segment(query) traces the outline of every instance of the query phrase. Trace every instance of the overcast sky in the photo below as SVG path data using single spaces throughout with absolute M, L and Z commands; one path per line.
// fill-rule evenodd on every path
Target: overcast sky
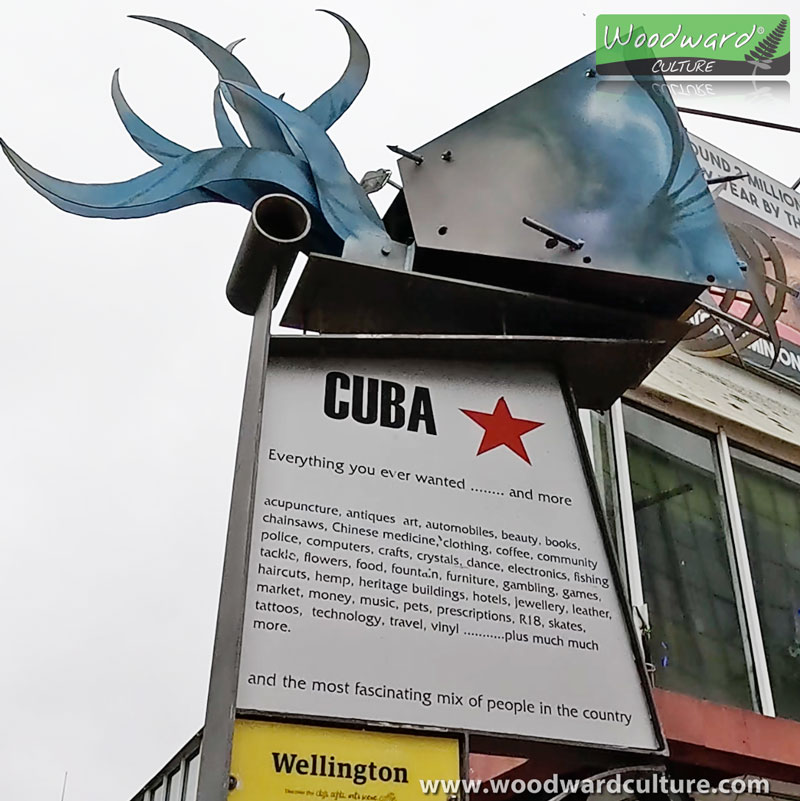
M 69 770 L 67 801 L 127 801 L 202 724 L 250 323 L 227 304 L 223 289 L 248 217 L 240 207 L 207 204 L 137 221 L 90 220 L 60 212 L 28 188 L 4 160 L 0 164 L 0 487 L 0 770 L 3 798 L 19 801 L 59 801 L 64 772 Z M 155 166 L 131 141 L 117 119 L 108 92 L 113 69 L 120 67 L 122 87 L 134 108 L 160 132 L 193 149 L 216 146 L 211 110 L 215 72 L 195 48 L 163 29 L 125 18 L 130 13 L 157 15 L 182 22 L 223 43 L 247 36 L 237 52 L 265 89 L 302 108 L 337 78 L 347 59 L 346 35 L 334 19 L 315 12 L 311 0 L 140 0 L 139 4 L 112 0 L 28 0 L 7 4 L 0 29 L 1 134 L 22 156 L 44 171 L 74 181 L 112 181 L 130 178 Z M 439 0 L 329 0 L 358 29 L 372 52 L 372 70 L 366 89 L 331 133 L 354 175 L 395 164 L 384 144 L 419 145 L 593 49 L 596 14 L 637 10 L 634 2 L 446 2 Z M 800 176 L 800 138 L 796 135 L 686 116 L 688 129 L 788 184 Z M 701 101 L 697 106 L 800 124 L 799 103 L 743 96 Z M 703 12 L 753 12 L 762 4 L 706 1 Z M 661 5 L 658 11 L 697 12 L 695 1 Z M 383 211 L 394 191 L 389 187 L 374 198 Z M 770 4 L 766 11 L 787 12 L 791 3 Z

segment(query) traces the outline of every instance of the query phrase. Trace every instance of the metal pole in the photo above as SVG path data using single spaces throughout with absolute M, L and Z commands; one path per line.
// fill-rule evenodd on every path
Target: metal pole
M 62 786 L 61 799 L 61 801 L 65 801 L 65 795 L 67 783 L 68 776 L 68 772 L 66 771 L 65 770 L 64 778 Z
M 677 111 L 681 112 L 725 120 L 738 122 L 785 131 L 800 133 L 800 127 L 767 121 L 733 115 L 684 107 L 677 107 Z
M 265 376 L 269 345 L 269 333 L 276 281 L 273 270 L 261 303 L 254 316 L 237 450 L 220 596 L 206 714 L 200 758 L 197 801 L 222 801 L 226 797 L 234 719 L 242 629 L 244 617 L 247 566 L 255 484 L 257 452 L 264 396 Z
M 734 475 L 727 435 L 723 429 L 719 428 L 717 438 L 721 474 L 731 533 L 732 544 L 748 637 L 752 654 L 753 664 L 762 713 L 766 716 L 775 717 L 775 710 L 758 611 Z
M 235 466 L 230 510 L 208 696 L 199 767 L 197 801 L 223 801 L 227 798 L 231 747 L 235 715 L 242 632 L 245 610 L 247 573 L 259 445 L 270 337 L 270 326 L 279 274 L 288 272 L 310 227 L 310 216 L 302 204 L 286 195 L 272 195 L 261 199 L 254 208 L 254 219 L 258 210 L 258 226 L 249 225 L 234 270 L 233 286 L 258 286 L 258 281 L 243 281 L 241 277 L 252 276 L 260 270 L 267 276 L 261 300 L 255 306 Z M 264 240 L 258 248 L 248 239 L 261 236 Z M 269 210 L 274 212 L 275 225 L 271 227 Z M 236 298 L 247 298 L 247 292 L 239 292 Z

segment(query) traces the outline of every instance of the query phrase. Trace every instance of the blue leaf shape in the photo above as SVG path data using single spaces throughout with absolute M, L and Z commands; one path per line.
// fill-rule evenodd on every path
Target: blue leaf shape
M 223 85 L 221 87 L 223 97 L 232 107 L 233 101 L 232 97 L 228 88 Z M 243 37 L 230 43 L 225 48 L 228 52 L 233 53 L 234 49 L 243 41 L 246 39 Z
M 194 203 L 222 200 L 250 208 L 258 197 L 270 191 L 288 191 L 314 209 L 319 203 L 307 166 L 293 157 L 284 154 L 252 149 L 219 148 L 194 152 L 127 181 L 105 184 L 79 184 L 58 179 L 33 168 L 0 139 L 0 146 L 16 170 L 35 190 L 61 209 L 86 217 L 131 218 L 157 214 Z
M 650 98 L 658 109 L 669 132 L 672 152 L 669 169 L 660 189 L 656 193 L 656 197 L 668 193 L 673 189 L 672 185 L 678 173 L 687 140 L 685 132 L 674 103 L 661 91 L 662 85 L 660 81 L 634 74 L 633 78 L 639 86 Z
M 119 82 L 119 69 L 113 73 L 111 90 L 112 98 L 118 114 L 123 125 L 136 144 L 148 155 L 162 164 L 171 159 L 178 158 L 191 152 L 186 148 L 163 136 L 141 119 L 132 109 L 122 93 Z
M 223 104 L 217 98 L 215 92 L 214 109 L 215 123 L 221 144 L 238 147 L 247 146 L 231 123 Z M 301 153 L 281 122 L 276 118 L 276 122 L 281 132 L 282 139 L 287 143 L 290 154 L 303 158 Z M 228 103 L 235 108 L 235 102 L 228 86 L 221 82 L 217 88 Z M 234 48 L 245 39 L 243 38 L 230 43 L 225 49 L 232 54 Z
M 132 15 L 133 19 L 149 22 L 167 29 L 187 40 L 201 51 L 217 69 L 222 78 L 258 88 L 256 80 L 239 59 L 226 49 L 206 36 L 183 25 L 156 17 Z M 284 153 L 291 153 L 277 119 L 248 97 L 238 98 L 234 98 L 233 106 L 240 118 L 252 146 Z
M 247 144 L 242 139 L 230 120 L 224 107 L 222 100 L 222 91 L 219 85 L 214 91 L 213 110 L 217 133 L 220 143 L 225 147 L 246 148 Z
M 323 129 L 306 114 L 256 88 L 227 80 L 235 99 L 242 93 L 263 105 L 282 121 L 302 151 L 308 164 L 313 165 L 311 169 L 314 183 L 318 193 L 320 210 L 333 231 L 344 241 L 353 236 L 377 236 L 388 239 L 381 219 L 358 183 L 349 173 L 340 154 Z
M 347 67 L 338 81 L 305 109 L 305 113 L 326 130 L 343 115 L 361 91 L 367 79 L 370 66 L 370 57 L 366 45 L 355 29 L 345 18 L 334 12 L 320 9 L 324 13 L 331 15 L 343 25 L 349 38 L 350 55 Z

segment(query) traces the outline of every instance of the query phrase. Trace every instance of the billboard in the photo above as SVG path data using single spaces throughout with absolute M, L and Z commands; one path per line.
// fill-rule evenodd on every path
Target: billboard
M 255 494 L 237 707 L 242 711 L 314 716 L 318 718 L 431 726 L 444 729 L 652 750 L 661 748 L 641 667 L 590 494 L 561 387 L 550 369 L 526 365 L 427 360 L 311 356 L 272 358 L 268 369 Z
M 230 801 L 264 801 L 297 796 L 312 797 L 319 800 L 338 799 L 413 801 L 422 798 L 421 780 L 439 779 L 456 782 L 460 777 L 460 750 L 458 740 L 451 738 L 332 728 L 262 721 L 236 720 L 231 759 L 231 782 Z M 437 792 L 425 792 L 424 797 L 445 798 L 448 794 L 443 787 Z
M 769 341 L 750 335 L 740 340 L 744 347 L 741 351 L 742 360 L 748 365 L 767 372 L 773 377 L 800 384 L 800 237 L 800 194 L 724 151 L 691 134 L 690 141 L 700 166 L 707 178 L 746 174 L 744 178 L 719 184 L 712 189 L 717 208 L 733 239 L 743 230 L 751 256 L 748 260 L 751 270 L 754 262 L 762 264 L 766 274 L 766 295 L 772 305 L 781 345 L 776 357 L 775 348 Z M 752 322 L 759 324 L 762 317 L 753 314 L 749 304 L 742 295 L 731 302 L 729 312 L 743 318 L 750 312 Z M 687 348 L 695 351 L 696 343 L 689 339 Z

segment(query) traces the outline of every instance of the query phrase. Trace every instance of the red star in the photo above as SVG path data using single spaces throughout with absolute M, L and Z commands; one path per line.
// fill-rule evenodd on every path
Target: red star
M 488 413 L 461 409 L 464 414 L 485 430 L 476 456 L 502 445 L 506 446 L 530 465 L 530 460 L 521 439 L 523 435 L 543 425 L 543 423 L 512 417 L 505 399 L 501 397 L 497 402 L 492 414 Z

